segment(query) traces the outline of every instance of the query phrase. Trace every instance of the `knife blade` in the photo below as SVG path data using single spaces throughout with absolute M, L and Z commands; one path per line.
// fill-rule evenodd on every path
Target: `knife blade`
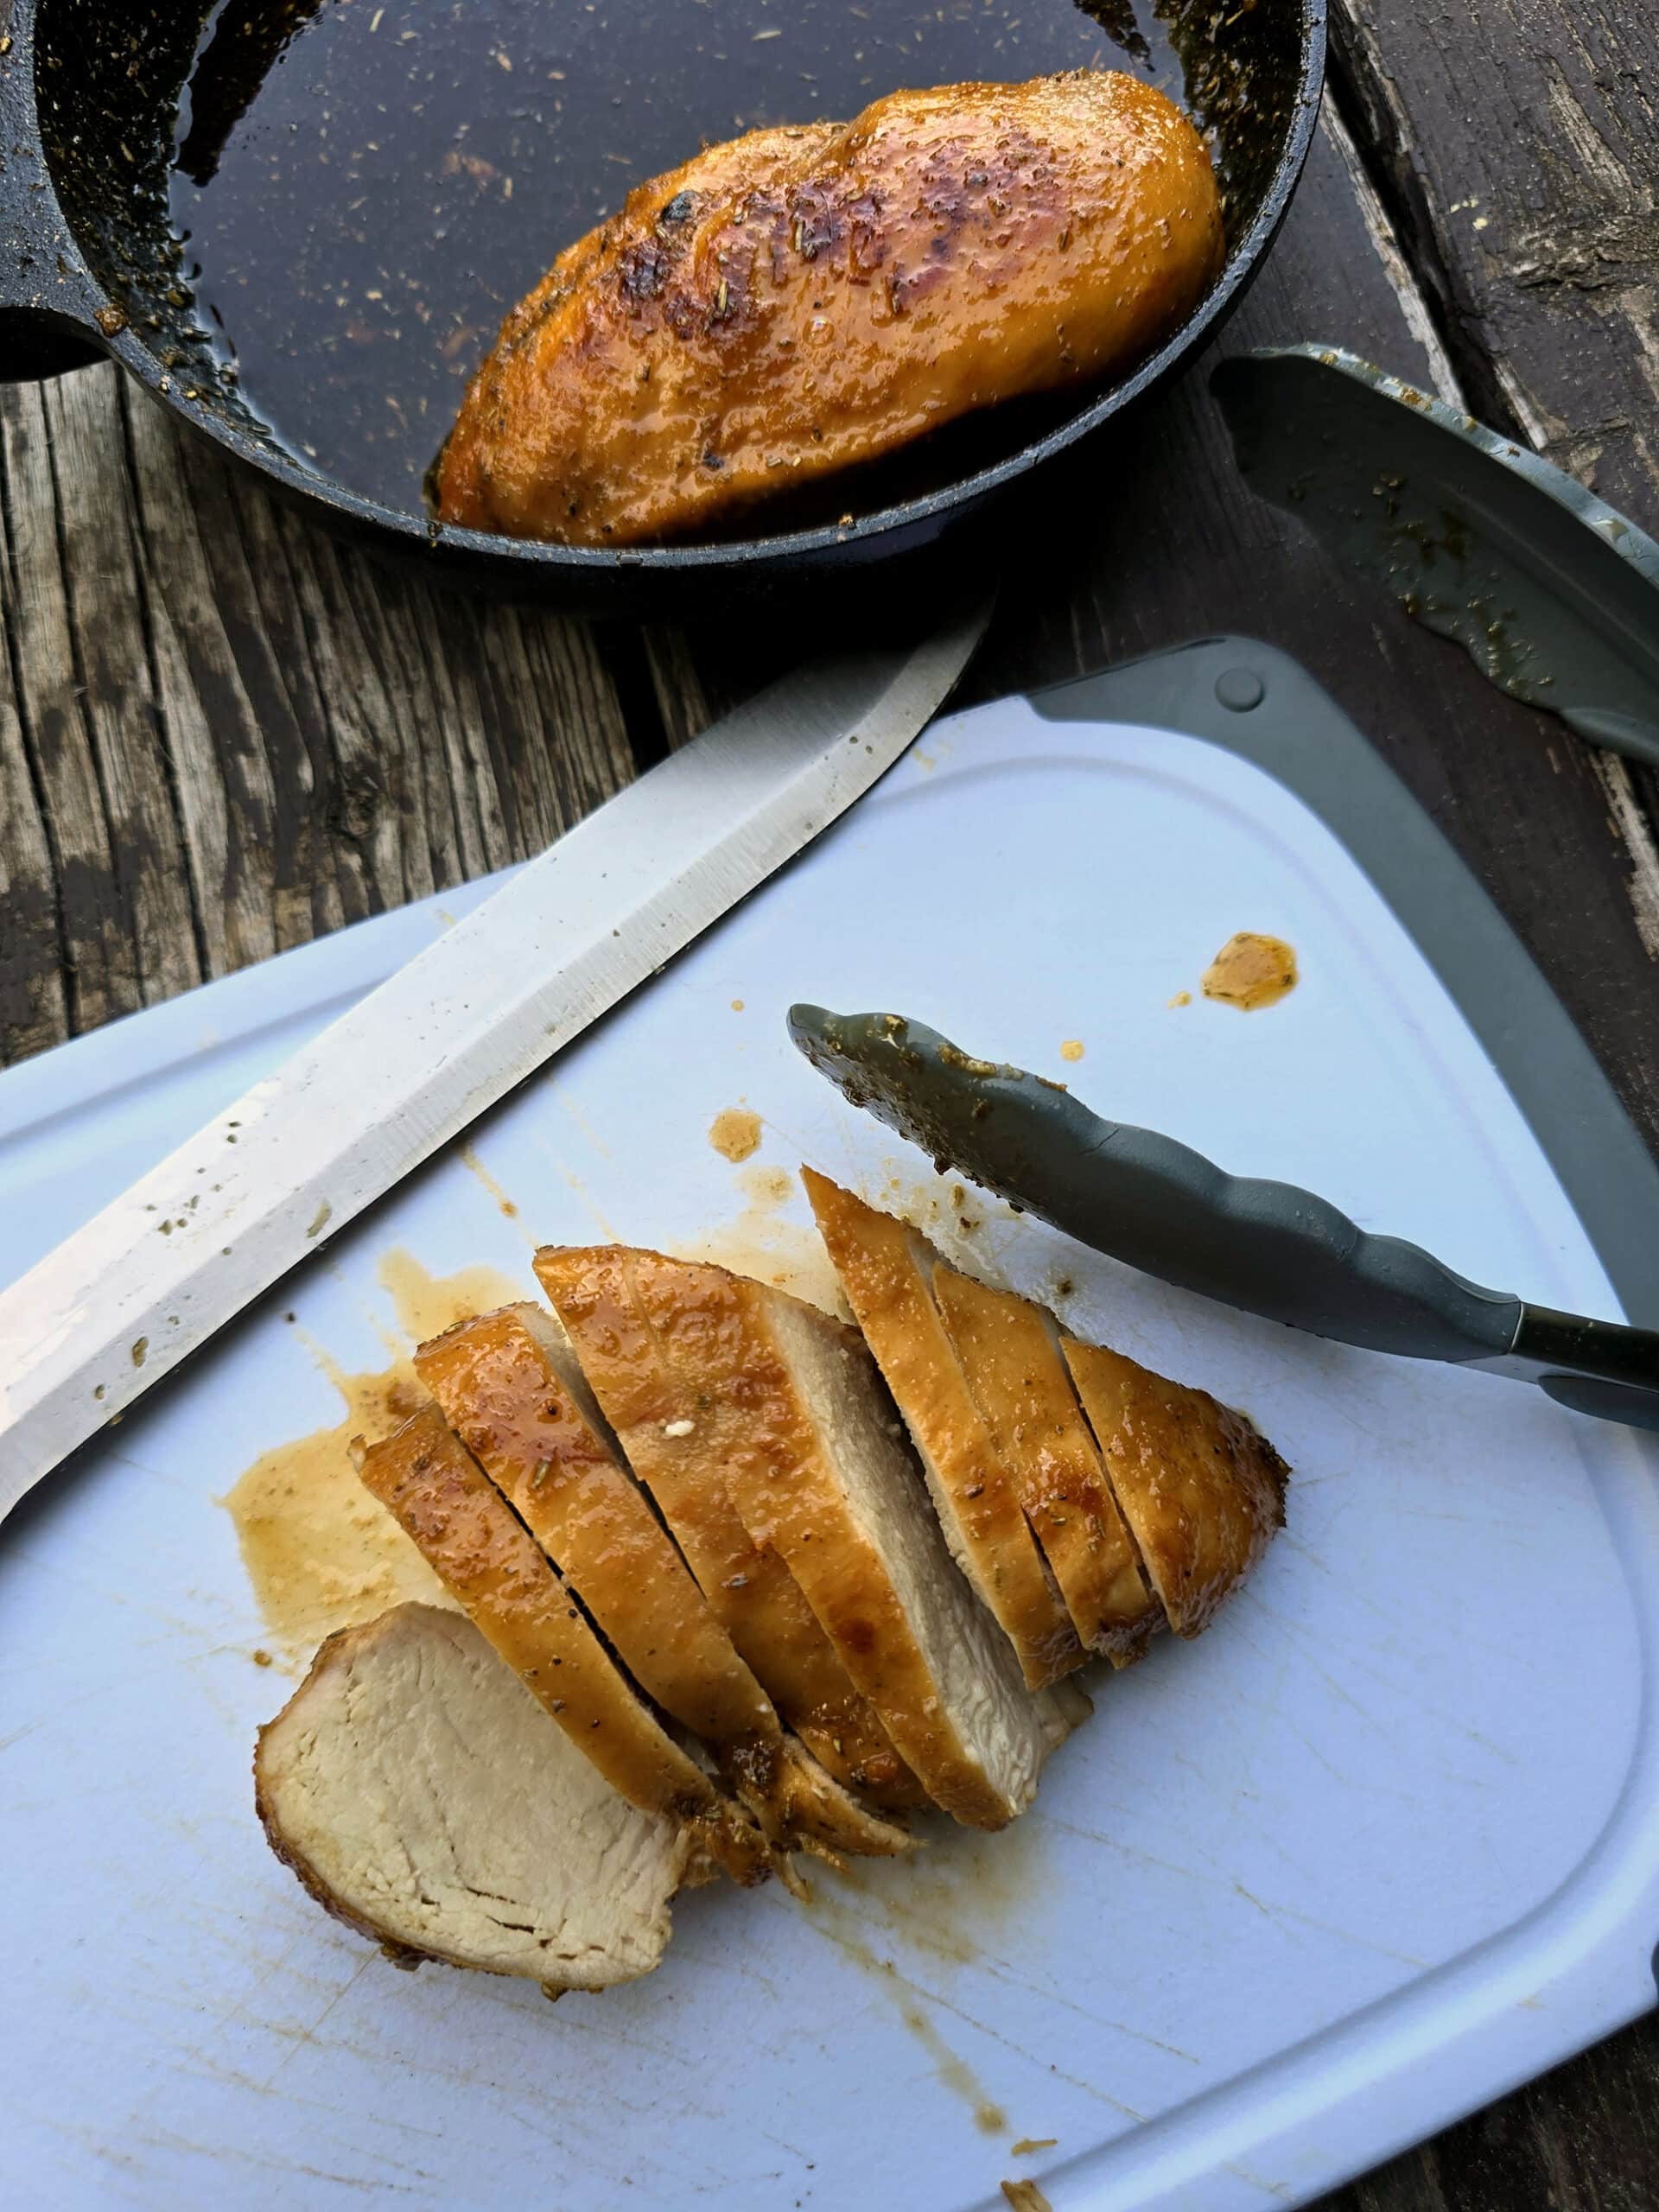
M 0 1295 L 0 1516 L 73 1449 L 329 1237 L 444 1145 L 804 847 L 893 764 L 944 699 L 984 631 L 989 602 L 958 612 L 918 642 L 874 646 L 802 668 L 749 702 L 593 812 L 425 951 L 238 1101 Z
M 804 1055 L 849 1098 L 929 1154 L 941 1172 L 949 1166 L 1087 1245 L 1174 1285 L 1325 1338 L 1390 1354 L 1449 1362 L 1535 1383 L 1573 1411 L 1659 1430 L 1659 1333 L 1560 1312 L 1470 1282 L 1414 1243 L 1364 1230 L 1326 1199 L 1285 1182 L 1230 1175 L 1195 1150 L 1160 1133 L 1103 1120 L 1059 1084 L 965 1052 L 925 1025 L 896 1014 L 839 1015 L 799 1004 L 789 1010 L 790 1035 Z

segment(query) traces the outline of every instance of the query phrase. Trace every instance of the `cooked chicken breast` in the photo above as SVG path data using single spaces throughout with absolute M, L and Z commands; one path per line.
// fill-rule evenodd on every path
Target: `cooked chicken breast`
M 1067 1338 L 1062 1344 L 1081 1402 L 1101 1446 L 1104 1468 L 1173 1630 L 1194 1637 L 1209 1625 L 1220 1605 L 1249 1574 L 1283 1521 L 1288 1468 L 1245 1415 L 1220 1403 L 1206 1392 L 1170 1381 L 1110 1350 Z
M 1224 233 L 1217 182 L 1198 134 L 1162 93 L 1124 74 L 1081 72 L 1014 85 L 971 84 L 892 93 L 849 124 L 760 131 L 715 148 L 632 193 L 620 214 L 563 253 L 542 283 L 514 310 L 469 389 L 435 473 L 436 512 L 445 522 L 524 538 L 607 546 L 687 537 L 722 523 L 760 499 L 888 453 L 958 417 L 1000 401 L 1122 371 L 1154 350 L 1192 308 L 1221 266 Z
M 937 1804 L 970 1826 L 997 1828 L 1027 1808 L 1045 1760 L 1089 1705 L 1027 1690 L 1013 1649 L 955 1567 L 874 1363 L 855 1332 L 788 1294 L 717 1268 L 637 1250 L 626 1255 L 642 1312 L 658 1340 L 671 1344 L 695 1410 L 677 1443 L 684 1467 L 733 1500 L 761 1555 L 786 1562 L 846 1668 Z
M 679 1820 L 630 1805 L 552 1721 L 536 1698 L 464 1616 L 412 1603 L 327 1639 L 283 1712 L 260 1731 L 254 1764 L 257 1808 L 273 1849 L 319 1903 L 405 1966 L 427 1959 L 539 1981 L 551 1996 L 570 1989 L 595 1990 L 639 1977 L 656 1967 L 671 1936 L 669 1904 L 678 1887 L 697 1876 L 696 1834 Z
M 782 1850 L 815 1846 L 831 1854 L 899 1855 L 912 1847 L 907 1834 L 858 1804 L 781 1726 L 772 1703 L 735 1649 L 667 1532 L 604 1433 L 602 1418 L 558 1323 L 542 1309 L 526 1303 L 466 1319 L 417 1350 L 415 1369 L 451 1426 L 587 1609 L 634 1681 L 664 1712 L 706 1744 L 728 1784 Z

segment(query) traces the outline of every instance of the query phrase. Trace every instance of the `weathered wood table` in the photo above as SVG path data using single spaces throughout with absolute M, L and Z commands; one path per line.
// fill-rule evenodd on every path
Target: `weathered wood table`
M 337 546 L 175 434 L 110 368 L 0 393 L 0 1059 L 11 1060 L 353 919 L 527 855 L 757 681 L 772 657 L 753 628 L 695 638 L 440 597 Z M 1659 526 L 1659 15 L 1649 0 L 1334 0 L 1332 91 L 1307 175 L 1270 264 L 1219 350 L 1308 337 L 1344 344 L 1528 439 L 1652 531 Z M 1201 368 L 1054 486 L 1051 529 L 1020 551 L 968 693 L 983 698 L 1219 627 L 1257 633 L 1295 652 L 1376 739 L 1489 887 L 1586 1033 L 1640 1128 L 1659 1147 L 1659 776 L 1593 753 L 1548 718 L 1512 703 L 1238 484 Z M 1650 2019 L 1328 2201 L 1349 2212 L 1634 2212 L 1659 2204 L 1659 2020 Z

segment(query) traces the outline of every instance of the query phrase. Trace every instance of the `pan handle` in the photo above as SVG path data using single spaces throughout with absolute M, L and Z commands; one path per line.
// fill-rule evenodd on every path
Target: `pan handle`
M 41 138 L 34 92 L 34 6 L 27 0 L 13 0 L 5 53 L 0 55 L 0 383 L 36 380 L 101 359 L 125 319 L 100 289 L 74 243 L 52 184 Z
M 0 278 L 0 385 L 26 383 L 56 376 L 107 357 L 102 341 L 76 318 L 29 302 L 14 304 L 6 299 L 7 284 Z

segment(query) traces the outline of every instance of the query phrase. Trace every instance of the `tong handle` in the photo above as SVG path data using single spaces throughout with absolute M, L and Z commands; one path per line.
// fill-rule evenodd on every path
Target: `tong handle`
M 1659 1334 L 1536 1306 L 1465 1280 L 1414 1243 L 1364 1230 L 1332 1203 L 1294 1184 L 1231 1175 L 1193 1149 L 1160 1133 L 1100 1118 L 1063 1087 L 1008 1065 L 974 1058 L 924 1025 L 893 1014 L 838 1015 L 804 1004 L 790 1010 L 795 1044 L 848 1096 L 936 1159 L 1090 1247 L 1178 1287 L 1321 1336 L 1382 1352 L 1478 1367 L 1540 1384 L 1558 1403 L 1583 1413 L 1659 1430 Z

